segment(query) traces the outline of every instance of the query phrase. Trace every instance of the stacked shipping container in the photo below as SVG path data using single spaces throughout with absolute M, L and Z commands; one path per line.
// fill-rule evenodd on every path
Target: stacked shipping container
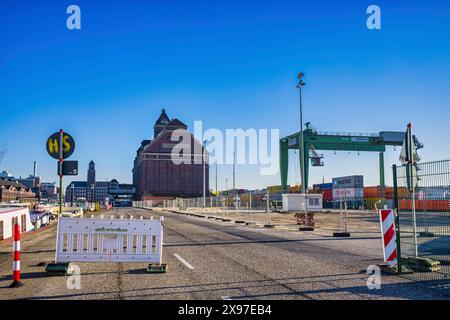
M 344 208 L 345 204 L 350 209 L 362 209 L 364 205 L 364 190 L 363 188 L 364 184 L 362 175 L 353 175 L 355 176 L 338 177 L 332 179 L 332 185 L 333 207 L 336 208 Z
M 323 193 L 323 208 L 340 208 L 344 208 L 344 202 L 349 209 L 378 209 L 386 207 L 390 209 L 393 209 L 394 187 L 388 187 L 373 186 L 367 187 L 363 187 L 363 176 L 351 176 L 345 177 L 333 178 L 331 183 L 314 184 L 310 193 Z M 450 187 L 422 187 L 416 189 L 416 209 L 426 211 L 450 211 Z M 397 192 L 399 203 L 400 210 L 411 210 L 411 203 L 409 191 L 404 187 L 398 187 Z
M 370 187 L 364 187 L 364 205 L 366 209 L 382 208 L 385 206 L 388 208 L 393 208 L 393 200 L 394 192 L 393 187 L 387 187 L 374 186 Z M 398 195 L 399 199 L 404 198 L 408 189 L 399 187 L 398 190 Z

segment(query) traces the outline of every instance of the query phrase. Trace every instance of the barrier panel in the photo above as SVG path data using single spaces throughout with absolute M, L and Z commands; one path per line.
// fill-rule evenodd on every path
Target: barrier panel
M 391 209 L 383 209 L 379 210 L 380 222 L 382 237 L 383 250 L 384 260 L 387 264 L 392 265 L 397 264 L 397 243 L 395 225 L 395 220 L 394 211 Z
M 161 264 L 162 260 L 163 230 L 163 217 L 159 220 L 115 219 L 77 218 L 61 217 L 58 222 L 58 229 L 57 234 L 55 263 L 68 262 L 140 262 Z

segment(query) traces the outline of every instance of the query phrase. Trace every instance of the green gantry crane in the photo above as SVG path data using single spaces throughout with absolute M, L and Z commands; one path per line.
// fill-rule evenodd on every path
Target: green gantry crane
M 280 139 L 280 166 L 281 182 L 283 190 L 287 190 L 288 164 L 288 149 L 299 149 L 300 164 L 302 161 L 302 152 L 304 153 L 305 161 L 305 179 L 304 183 L 306 190 L 308 187 L 309 163 L 313 166 L 323 166 L 322 159 L 323 155 L 317 153 L 316 150 L 343 151 L 368 152 L 378 152 L 379 156 L 380 186 L 385 186 L 384 159 L 384 153 L 386 150 L 386 146 L 402 146 L 405 135 L 405 132 L 386 131 L 371 134 L 357 133 L 340 133 L 318 132 L 307 122 L 303 131 L 304 139 L 304 146 L 300 149 L 301 133 L 297 132 L 286 137 Z M 417 149 L 424 147 L 414 135 L 414 142 Z M 302 165 L 300 168 L 301 177 L 303 175 Z

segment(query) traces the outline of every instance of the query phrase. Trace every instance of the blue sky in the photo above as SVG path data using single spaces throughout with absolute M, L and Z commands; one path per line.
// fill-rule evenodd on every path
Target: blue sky
M 131 183 L 131 171 L 136 150 L 141 140 L 151 138 L 153 124 L 163 106 L 171 117 L 176 117 L 192 127 L 194 120 L 202 120 L 204 128 L 278 128 L 282 137 L 299 129 L 298 93 L 295 87 L 297 71 L 306 72 L 304 95 L 305 120 L 323 131 L 377 132 L 385 130 L 403 131 L 409 121 L 413 122 L 414 132 L 426 146 L 420 153 L 425 162 L 449 157 L 450 81 L 450 3 L 446 1 L 232 1 L 83 1 L 21 1 L 1 0 L 0 8 L 0 148 L 7 151 L 0 168 L 22 176 L 31 174 L 34 159 L 39 162 L 40 174 L 48 181 L 56 181 L 56 163 L 46 154 L 44 142 L 50 134 L 63 128 L 75 138 L 78 147 L 71 159 L 79 160 L 81 174 L 77 179 L 84 179 L 89 160 L 96 161 L 98 179 L 116 179 Z M 364 174 L 367 186 L 378 184 L 378 159 L 376 154 L 325 153 L 325 167 L 311 169 L 311 183 L 347 174 Z M 279 183 L 279 176 L 260 176 L 258 166 L 237 166 L 237 187 L 260 187 Z M 67 30 L 66 25 L 66 7 L 75 3 L 81 7 L 82 30 Z M 379 5 L 382 12 L 382 30 L 366 29 L 366 8 L 371 4 Z M 219 188 L 231 183 L 231 166 L 219 166 Z M 398 162 L 399 149 L 386 152 L 387 183 L 391 183 L 388 167 Z M 292 167 L 289 183 L 299 182 L 299 170 Z

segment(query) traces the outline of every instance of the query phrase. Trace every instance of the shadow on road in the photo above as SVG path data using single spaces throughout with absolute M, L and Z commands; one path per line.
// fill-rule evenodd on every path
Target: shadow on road
M 134 289 L 130 290 L 120 290 L 122 298 L 134 298 L 167 299 L 173 295 L 188 294 L 201 294 L 210 293 L 212 298 L 219 299 L 224 292 L 235 291 L 247 292 L 251 290 L 257 292 L 261 289 L 262 293 L 229 296 L 233 299 L 294 299 L 296 295 L 301 299 L 332 299 L 340 295 L 350 295 L 359 296 L 364 299 L 417 299 L 421 300 L 432 299 L 449 300 L 450 296 L 429 294 L 430 290 L 434 290 L 443 284 L 439 281 L 434 281 L 409 283 L 381 284 L 381 288 L 369 290 L 366 285 L 354 286 L 336 286 L 337 282 L 342 284 L 346 281 L 355 281 L 366 282 L 366 277 L 358 273 L 347 273 L 349 274 L 298 277 L 294 278 L 284 278 L 243 281 L 202 283 L 192 285 L 166 286 Z M 119 291 L 101 291 L 99 292 L 83 292 L 64 295 L 38 296 L 26 298 L 30 300 L 49 299 L 75 299 L 83 297 L 91 300 L 97 295 L 115 295 Z M 297 285 L 307 285 L 327 286 L 327 288 L 302 290 L 296 289 Z M 275 286 L 281 286 L 284 292 L 264 293 L 264 291 Z M 141 274 L 140 270 L 128 272 L 125 274 Z

